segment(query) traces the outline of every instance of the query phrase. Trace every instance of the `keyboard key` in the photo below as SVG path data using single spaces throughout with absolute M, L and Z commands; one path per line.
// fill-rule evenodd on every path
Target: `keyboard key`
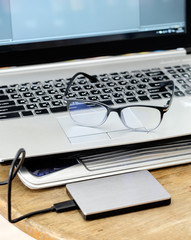
M 107 100 L 105 101 L 101 101 L 101 103 L 108 105 L 114 105 L 114 104 L 111 100 Z
M 88 99 L 92 101 L 96 101 L 99 100 L 98 96 L 89 96 Z
M 132 98 L 127 98 L 127 101 L 130 102 L 137 102 L 138 100 L 134 97 L 130 97 Z
M 158 94 L 152 94 L 154 95 L 150 95 L 151 99 L 161 99 L 161 96 Z
M 6 91 L 8 94 L 13 93 L 17 92 L 16 91 L 16 89 L 12 88 L 7 89 Z
M 20 94 L 12 94 L 10 95 L 12 99 L 18 99 L 22 97 Z
M 59 107 L 50 108 L 50 111 L 53 113 L 59 113 L 60 112 L 67 111 L 67 107 L 66 106 L 63 106 Z
M 164 80 L 162 81 L 167 80 L 169 79 L 167 76 L 163 75 L 164 76 L 159 76 L 151 78 L 155 81 L 161 81 Z
M 55 106 L 61 106 L 62 104 L 62 102 L 60 101 L 52 101 L 52 105 Z
M 191 88 L 190 90 L 186 90 L 185 93 L 189 95 L 191 95 Z
M 181 91 L 176 91 L 175 90 L 174 95 L 179 97 L 184 96 L 186 95 Z
M 37 105 L 35 104 L 28 104 L 26 105 L 27 109 L 29 109 L 31 110 L 37 108 Z
M 11 106 L 11 105 L 15 105 L 15 101 L 2 101 L 4 102 L 0 102 L 0 107 Z
M 29 97 L 33 97 L 34 96 L 33 93 L 29 92 L 25 92 L 27 93 L 23 93 L 23 96 L 28 98 Z
M 9 107 L 4 107 L 0 108 L 0 114 L 6 112 L 16 112 L 20 111 L 25 110 L 24 106 L 11 106 Z
M 122 99 L 115 99 L 115 102 L 118 104 L 122 104 L 126 103 L 124 99 L 120 98 Z
M 153 88 L 147 90 L 149 91 L 147 92 L 152 93 L 158 93 L 167 91 L 165 87 L 160 87 L 162 88 L 155 88 L 151 89 Z
M 137 93 L 139 95 L 147 94 L 146 93 L 146 91 L 142 90 L 138 90 Z
M 140 100 L 145 101 L 146 99 L 146 101 L 150 100 L 148 96 L 140 96 L 139 98 Z
M 8 100 L 10 98 L 6 95 L 0 95 L 0 101 L 4 100 Z
M 155 71 L 151 72 L 147 72 L 146 75 L 150 77 L 152 77 L 164 75 L 164 72 L 160 71 Z
M 44 114 L 48 114 L 49 113 L 47 109 L 37 109 L 33 112 L 35 112 L 35 114 L 40 115 Z
M 18 112 L 14 112 L 12 113 L 0 114 L 0 120 L 7 119 L 15 118 L 19 118 L 20 116 Z
M 22 105 L 27 103 L 29 102 L 25 99 L 18 99 L 17 102 L 18 104 L 22 104 Z
M 22 116 L 32 116 L 33 115 L 32 111 L 22 111 L 21 114 L 22 112 Z
M 50 104 L 47 102 L 41 102 L 43 103 L 39 103 L 40 108 L 45 108 L 49 107 Z

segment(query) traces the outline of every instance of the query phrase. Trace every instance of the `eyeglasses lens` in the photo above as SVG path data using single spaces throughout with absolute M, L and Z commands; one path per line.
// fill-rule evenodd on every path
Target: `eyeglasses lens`
M 121 113 L 121 117 L 123 122 L 126 127 L 136 130 L 143 131 L 150 131 L 155 129 L 156 128 L 157 128 L 161 121 L 161 114 L 159 110 L 154 108 L 148 107 L 141 107 L 136 106 L 138 107 L 131 107 L 123 109 Z
M 96 103 L 88 102 L 87 102 L 74 101 L 69 104 L 69 111 L 70 115 L 74 122 L 75 122 L 80 125 L 85 126 L 93 126 L 93 127 L 101 125 L 106 119 L 107 117 L 107 109 L 103 106 Z

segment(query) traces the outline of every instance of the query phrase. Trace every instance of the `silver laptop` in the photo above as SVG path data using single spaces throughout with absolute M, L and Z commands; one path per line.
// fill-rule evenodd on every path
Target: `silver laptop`
M 10 161 L 20 147 L 25 148 L 27 156 L 31 161 L 42 158 L 46 162 L 47 158 L 74 154 L 80 152 L 104 150 L 117 147 L 188 136 L 191 132 L 191 58 L 189 54 L 191 39 L 191 3 L 187 0 L 152 1 L 134 0 L 118 0 L 42 1 L 8 0 L 10 1 L 0 1 L 0 63 L 0 71 L 0 162 Z M 171 105 L 158 128 L 151 132 L 133 131 L 125 127 L 117 114 L 112 113 L 101 127 L 86 127 L 75 124 L 70 117 L 63 98 L 66 87 L 72 76 L 78 72 L 84 72 L 97 78 L 98 82 L 94 91 L 96 100 L 107 104 L 108 98 L 114 106 L 144 103 L 150 104 L 162 97 L 163 93 L 157 91 L 157 83 L 166 79 L 173 80 L 175 85 L 174 97 Z M 77 87 L 73 89 L 78 98 L 83 97 L 84 92 L 80 88 L 86 84 L 83 77 L 79 77 Z M 130 81 L 136 90 L 128 89 L 127 93 L 122 90 Z M 87 167 L 83 162 L 83 167 L 79 172 L 86 174 Z M 189 162 L 188 158 L 179 160 L 180 163 Z M 88 98 L 92 97 L 93 93 L 90 89 Z M 148 87 L 154 87 L 153 90 L 148 91 Z M 176 164 L 173 159 L 169 165 Z M 106 175 L 110 173 L 104 170 Z M 99 173 L 93 172 L 94 176 Z M 112 92 L 108 92 L 109 88 Z M 71 176 L 71 172 L 67 175 Z

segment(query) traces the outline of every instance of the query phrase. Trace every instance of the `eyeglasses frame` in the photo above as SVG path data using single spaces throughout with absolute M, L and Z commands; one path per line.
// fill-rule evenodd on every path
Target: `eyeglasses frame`
M 172 84 L 172 95 L 170 99 L 171 100 L 168 100 L 166 105 L 162 106 L 144 105 L 139 104 L 133 105 L 116 107 L 112 107 L 101 102 L 89 100 L 75 99 L 70 98 L 72 99 L 67 98 L 69 91 L 69 90 L 77 76 L 81 75 L 87 78 L 93 82 L 97 82 L 97 78 L 88 74 L 84 72 L 78 72 L 71 78 L 67 85 L 64 98 L 64 101 L 66 104 L 68 110 L 70 105 L 73 102 L 91 103 L 96 104 L 102 106 L 106 108 L 107 112 L 105 119 L 99 125 L 95 126 L 88 125 L 89 127 L 97 127 L 101 125 L 106 121 L 109 116 L 111 112 L 116 112 L 123 123 L 126 127 L 131 129 L 130 127 L 126 125 L 124 120 L 123 119 L 122 114 L 121 114 L 123 109 L 134 107 L 141 107 L 152 108 L 157 109 L 160 113 L 160 121 L 158 125 L 153 129 L 152 130 L 156 129 L 160 124 L 162 121 L 165 112 L 166 113 L 168 111 L 171 105 L 174 93 L 174 82 L 171 80 L 165 81 L 164 84 L 164 86 Z M 71 117 L 73 121 L 80 125 L 79 123 L 78 123 Z M 162 84 L 164 82 L 159 82 Z M 87 126 L 87 125 L 83 125 L 83 126 Z

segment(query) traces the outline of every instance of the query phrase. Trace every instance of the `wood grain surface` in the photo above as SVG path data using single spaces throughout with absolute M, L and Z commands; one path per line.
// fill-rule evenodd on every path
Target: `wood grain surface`
M 78 210 L 58 214 L 54 212 L 39 215 L 23 220 L 15 225 L 22 230 L 33 237 L 40 240 L 55 240 L 59 239 L 70 240 L 153 240 L 191 240 L 191 164 L 151 171 L 153 175 L 164 187 L 170 194 L 172 198 L 172 203 L 167 206 L 136 212 L 90 221 L 85 221 L 82 217 Z M 24 186 L 18 178 L 14 179 L 12 195 L 13 217 L 18 217 L 29 212 L 50 207 L 55 203 L 67 200 L 69 199 L 65 187 L 58 187 L 41 190 L 31 190 Z M 0 186 L 0 214 L 7 217 L 7 186 Z M 0 166 L 0 181 L 6 180 L 8 175 L 9 166 Z

